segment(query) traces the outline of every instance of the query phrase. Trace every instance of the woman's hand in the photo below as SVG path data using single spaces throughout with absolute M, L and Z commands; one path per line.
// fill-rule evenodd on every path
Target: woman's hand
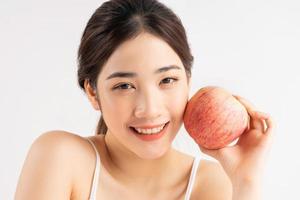
M 270 149 L 272 141 L 274 128 L 274 124 L 273 120 L 270 115 L 257 111 L 248 101 L 243 98 L 239 96 L 233 95 L 237 100 L 245 106 L 249 115 L 249 124 L 247 130 L 242 134 L 237 142 L 234 146 L 230 146 L 226 147 L 216 150 L 209 150 L 199 146 L 202 152 L 209 155 L 218 160 L 229 177 L 233 185 L 238 185 L 245 182 L 258 182 L 261 177 L 265 160 Z

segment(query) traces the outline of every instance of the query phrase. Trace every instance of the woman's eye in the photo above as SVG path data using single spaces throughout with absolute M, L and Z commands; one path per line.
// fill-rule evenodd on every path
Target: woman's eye
M 115 87 L 113 89 L 127 90 L 126 89 L 130 89 L 129 87 L 131 87 L 130 84 L 121 84 Z M 128 86 L 129 86 L 129 87 Z
M 178 80 L 177 78 L 173 78 L 169 77 L 162 80 L 162 82 L 166 84 L 168 84 L 174 82 Z
M 127 90 L 133 88 L 130 84 L 126 83 L 122 83 L 124 84 L 120 84 L 114 87 L 113 90 Z M 163 84 L 171 84 L 176 81 L 178 81 L 178 79 L 177 78 L 173 78 L 169 77 L 164 79 L 161 81 Z

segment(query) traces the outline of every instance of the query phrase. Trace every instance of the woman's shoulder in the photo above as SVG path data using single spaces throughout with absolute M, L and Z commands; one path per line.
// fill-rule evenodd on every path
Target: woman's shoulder
M 53 130 L 45 132 L 38 137 L 36 139 L 31 146 L 31 151 L 38 152 L 42 155 L 47 157 L 49 165 L 54 160 L 61 160 L 61 166 L 71 167 L 69 170 L 73 171 L 73 175 L 78 173 L 82 169 L 86 170 L 85 166 L 86 167 L 90 167 L 93 172 L 92 168 L 94 168 L 95 162 L 95 151 L 91 145 L 88 141 L 87 138 L 83 137 L 78 134 L 65 131 L 61 130 Z
M 95 163 L 95 151 L 91 144 L 87 140 L 88 138 L 93 140 L 94 136 L 87 137 L 83 137 L 78 134 L 65 131 L 61 130 L 52 130 L 42 134 L 36 139 L 32 145 L 36 147 L 43 152 L 44 151 L 52 154 L 52 157 L 59 157 L 65 161 L 65 162 L 72 163 L 72 169 L 76 171 L 78 165 L 78 170 L 83 169 L 86 163 L 92 163 L 92 165 L 88 164 L 90 166 L 94 167 Z
M 44 132 L 38 137 L 34 141 L 31 145 L 26 157 L 19 179 L 16 194 L 16 200 L 20 197 L 28 199 L 31 199 L 33 194 L 40 199 L 46 198 L 57 199 L 69 199 L 72 194 L 74 183 L 75 175 L 83 169 L 88 170 L 90 167 L 90 171 L 86 171 L 86 173 L 90 173 L 92 178 L 93 171 L 93 167 L 91 163 L 95 162 L 93 149 L 83 137 L 69 132 L 57 130 Z
M 194 158 L 198 157 L 200 159 L 198 167 L 196 173 L 195 181 L 192 189 L 191 200 L 205 199 L 216 200 L 222 199 L 227 200 L 232 199 L 232 188 L 230 180 L 220 164 L 220 163 L 214 160 L 210 160 L 205 158 L 202 158 L 201 155 L 194 156 L 185 153 L 181 151 L 177 151 L 185 163 L 191 163 Z M 191 164 L 186 165 L 190 167 Z M 191 170 L 189 174 L 190 177 Z
M 38 137 L 36 139 L 33 143 L 32 146 L 36 147 L 40 150 L 50 151 L 50 153 L 54 153 L 58 156 L 65 156 L 69 157 L 69 161 L 74 158 L 73 155 L 77 155 L 75 156 L 79 158 L 82 156 L 86 157 L 86 155 L 91 155 L 91 152 L 95 152 L 94 151 L 92 147 L 87 140 L 87 139 L 75 133 L 73 133 L 61 130 L 52 130 L 46 132 L 42 134 Z
M 70 181 L 72 185 L 72 190 L 71 199 L 87 199 L 89 194 L 92 179 L 95 168 L 96 162 L 96 153 L 94 149 L 87 139 L 89 139 L 97 143 L 96 147 L 99 152 L 97 140 L 95 136 L 83 137 L 78 134 L 65 131 L 61 130 L 55 130 L 42 134 L 36 141 L 40 140 L 47 146 L 58 152 L 56 153 L 61 156 L 62 164 L 69 168 L 72 173 Z
M 221 199 L 228 200 L 232 198 L 232 188 L 230 180 L 225 172 L 219 162 L 212 160 L 205 159 L 201 159 L 197 172 L 197 176 L 194 188 L 194 191 L 191 197 L 191 199 L 210 199 L 212 200 L 217 199 L 215 200 Z

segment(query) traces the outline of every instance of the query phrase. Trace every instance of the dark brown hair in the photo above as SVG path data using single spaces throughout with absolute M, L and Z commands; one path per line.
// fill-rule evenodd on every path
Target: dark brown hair
M 81 89 L 85 91 L 84 86 L 84 81 L 87 80 L 96 92 L 98 76 L 102 69 L 105 63 L 113 52 L 122 42 L 135 37 L 142 32 L 146 32 L 154 35 L 164 40 L 179 56 L 184 66 L 188 78 L 191 76 L 191 70 L 193 59 L 187 39 L 185 30 L 180 20 L 172 10 L 156 0 L 112 0 L 104 2 L 99 8 L 97 8 L 88 22 L 83 33 L 78 51 L 78 83 Z M 101 116 L 97 127 L 96 134 L 105 134 L 107 130 L 107 127 L 102 116 Z

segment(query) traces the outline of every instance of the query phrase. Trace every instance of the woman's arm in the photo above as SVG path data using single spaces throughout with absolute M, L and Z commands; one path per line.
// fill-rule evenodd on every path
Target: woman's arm
M 247 180 L 245 180 L 245 181 L 238 184 L 237 182 L 233 187 L 233 193 L 232 200 L 258 200 L 262 199 L 261 194 L 261 181 Z
M 257 200 L 261 199 L 261 178 L 263 173 L 264 165 L 272 143 L 273 139 L 275 125 L 271 116 L 267 114 L 257 111 L 255 107 L 249 102 L 243 98 L 238 96 L 234 96 L 246 107 L 250 118 L 248 129 L 242 134 L 237 142 L 234 146 L 225 147 L 217 150 L 212 150 L 206 149 L 200 146 L 201 151 L 213 157 L 219 161 L 230 180 L 232 184 L 233 200 Z
M 31 146 L 24 163 L 19 179 L 15 195 L 15 200 L 51 200 L 55 199 L 59 200 L 70 199 L 72 188 L 72 168 L 72 164 L 69 160 L 69 152 L 72 151 L 72 148 L 64 134 L 53 131 L 43 134 L 37 138 Z

